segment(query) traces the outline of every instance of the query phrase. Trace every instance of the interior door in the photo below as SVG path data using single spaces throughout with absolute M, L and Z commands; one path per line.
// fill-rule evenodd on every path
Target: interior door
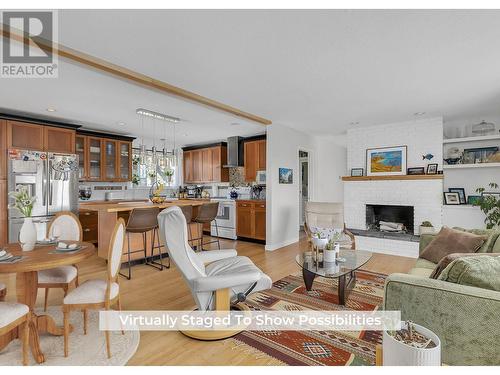
M 309 160 L 307 156 L 300 157 L 300 184 L 299 188 L 300 200 L 300 225 L 303 225 L 305 221 L 305 206 L 309 199 Z

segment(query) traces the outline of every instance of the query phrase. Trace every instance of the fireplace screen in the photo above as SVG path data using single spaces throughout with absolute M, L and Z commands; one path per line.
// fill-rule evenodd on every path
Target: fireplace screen
M 366 205 L 366 225 L 368 230 L 373 230 L 385 232 L 406 233 L 414 233 L 414 206 L 380 205 Z

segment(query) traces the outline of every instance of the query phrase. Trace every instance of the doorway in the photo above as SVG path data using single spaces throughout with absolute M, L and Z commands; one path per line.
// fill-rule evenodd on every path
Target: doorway
M 299 203 L 300 211 L 299 222 L 301 227 L 303 227 L 305 220 L 305 206 L 309 199 L 309 183 L 310 169 L 309 152 L 301 150 L 300 149 L 298 153 L 299 161 L 299 171 L 300 175 L 299 194 Z

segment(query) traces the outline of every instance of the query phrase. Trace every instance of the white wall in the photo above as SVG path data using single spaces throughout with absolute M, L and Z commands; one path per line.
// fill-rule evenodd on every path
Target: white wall
M 438 163 L 438 168 L 442 170 L 442 162 L 443 120 L 441 116 L 436 118 L 424 119 L 359 128 L 349 129 L 347 135 L 348 154 L 347 158 L 348 162 L 348 171 L 352 168 L 364 168 L 366 175 L 366 150 L 372 148 L 398 146 L 407 145 L 408 149 L 407 163 L 408 167 L 425 167 L 430 163 Z M 428 153 L 435 155 L 432 160 L 423 160 L 422 156 Z
M 317 138 L 313 136 L 279 124 L 272 124 L 267 129 L 267 177 L 266 250 L 274 250 L 299 241 L 299 219 L 300 211 L 299 188 L 299 164 L 298 151 L 302 150 L 310 152 L 310 200 L 343 201 L 343 189 L 339 177 L 345 173 L 346 157 L 346 149 L 338 145 L 339 140 L 335 138 Z M 293 184 L 279 184 L 278 173 L 280 167 L 293 169 Z

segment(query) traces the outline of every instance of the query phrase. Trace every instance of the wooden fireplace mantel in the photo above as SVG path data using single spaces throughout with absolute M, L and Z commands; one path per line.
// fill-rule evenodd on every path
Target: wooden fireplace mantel
M 444 178 L 442 174 L 436 174 L 434 175 L 400 175 L 378 176 L 343 176 L 341 181 L 367 181 L 388 180 L 429 180 L 436 179 L 440 180 Z

